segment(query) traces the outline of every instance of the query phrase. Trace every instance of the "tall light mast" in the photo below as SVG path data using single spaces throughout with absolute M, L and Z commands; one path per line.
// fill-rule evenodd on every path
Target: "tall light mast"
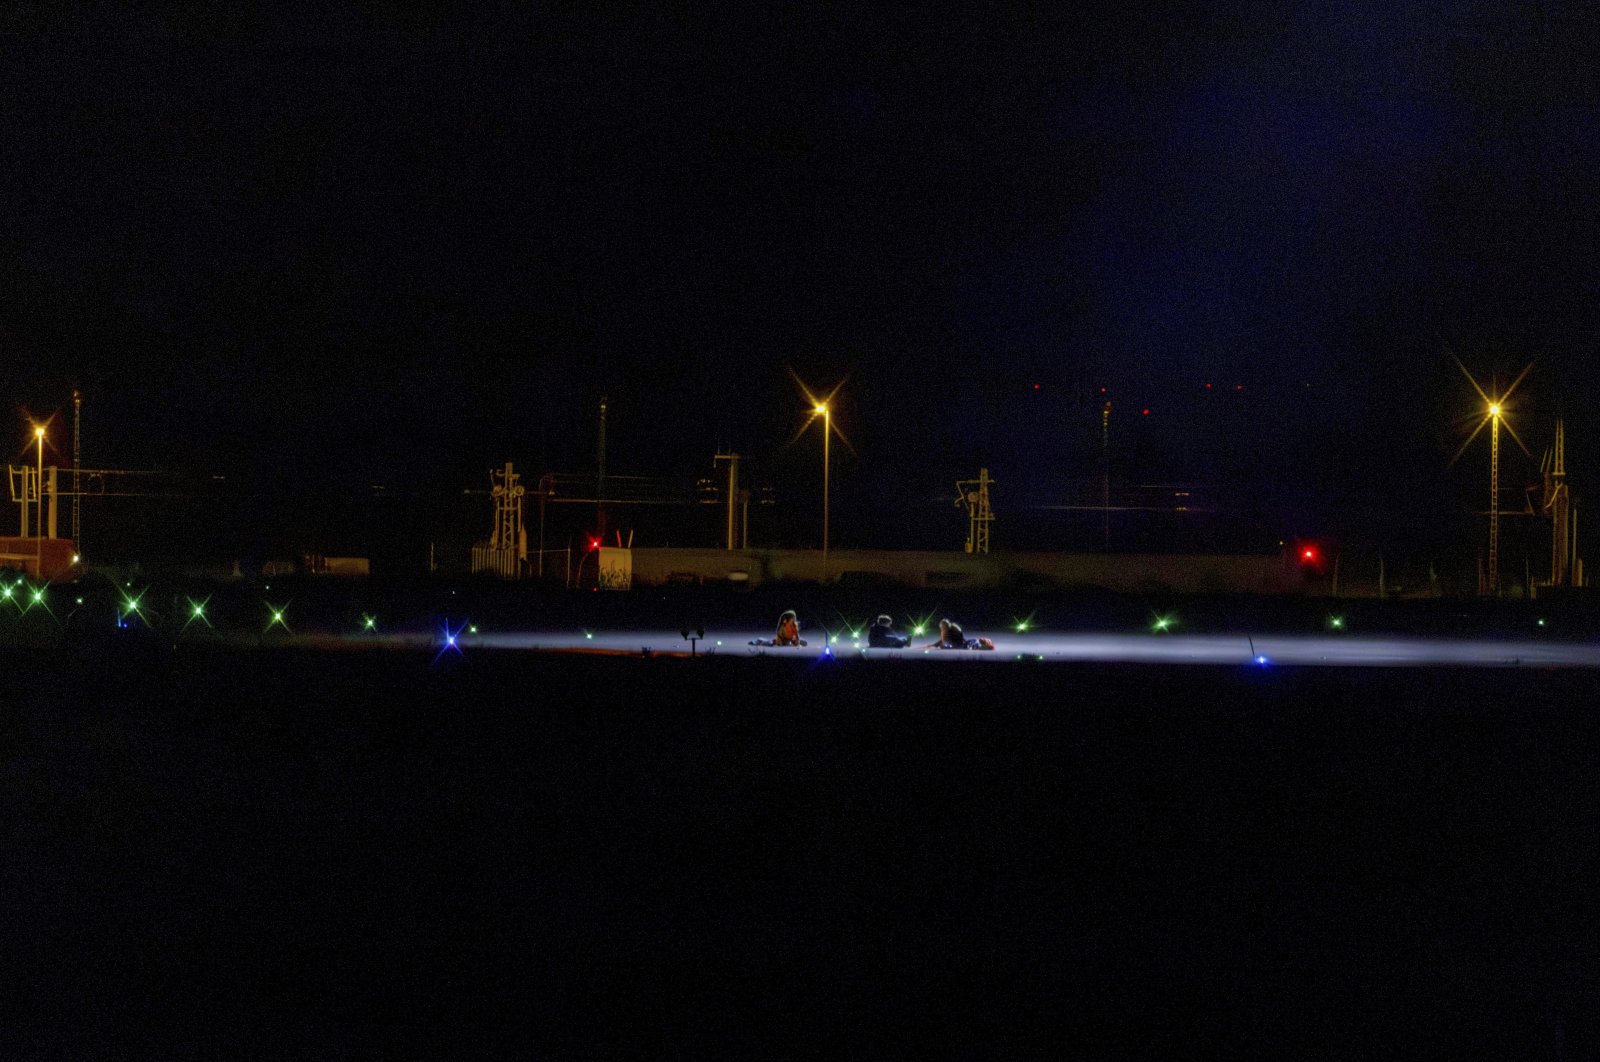
M 1489 406 L 1491 425 L 1491 477 L 1490 522 L 1488 564 L 1488 579 L 1491 596 L 1499 597 L 1500 585 L 1498 574 L 1499 498 L 1499 432 L 1501 420 L 1501 408 L 1497 402 Z
M 1485 415 L 1452 460 L 1453 465 L 1472 443 L 1487 422 L 1491 428 L 1491 495 L 1489 513 L 1489 540 L 1487 586 L 1484 591 L 1490 596 L 1498 597 L 1500 589 L 1498 565 L 1499 530 L 1499 431 L 1506 414 L 1506 402 L 1532 368 L 1532 363 L 1526 366 L 1502 395 L 1492 397 L 1478 384 L 1459 359 L 1455 359 L 1458 366 L 1486 404 Z M 1525 454 L 1532 455 L 1507 421 L 1504 426 Z

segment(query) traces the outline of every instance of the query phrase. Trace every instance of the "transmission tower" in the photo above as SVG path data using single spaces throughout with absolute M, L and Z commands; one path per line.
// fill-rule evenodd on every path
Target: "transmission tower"
M 514 470 L 512 463 L 508 462 L 502 471 L 491 471 L 492 495 L 495 507 L 494 527 L 488 542 L 475 545 L 472 550 L 471 569 L 474 573 L 490 572 L 508 579 L 520 578 L 526 570 L 527 540 L 523 520 L 525 489 L 519 482 L 520 477 Z
M 1546 454 L 1542 463 L 1543 485 L 1541 509 L 1552 518 L 1552 548 L 1550 586 L 1557 587 L 1572 585 L 1574 580 L 1572 520 L 1570 492 L 1566 480 L 1564 457 L 1564 422 L 1560 417 L 1556 420 L 1554 446 Z

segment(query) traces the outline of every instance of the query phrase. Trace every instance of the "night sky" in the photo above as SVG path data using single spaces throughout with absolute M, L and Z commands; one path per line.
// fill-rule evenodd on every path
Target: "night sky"
M 1600 18 L 1580 5 L 1384 3 L 1049 6 L 1027 13 L 756 5 L 649 14 L 609 4 L 478 4 L 433 17 L 378 3 L 181 15 L 114 5 L 11 4 L 0 18 L 0 348 L 20 459 L 29 438 L 24 415 L 67 411 L 72 387 L 84 388 L 86 465 L 184 470 L 329 492 L 478 487 L 506 459 L 530 474 L 592 470 L 599 395 L 610 397 L 610 471 L 686 482 L 711 473 L 713 452 L 737 448 L 796 521 L 815 521 L 820 442 L 794 378 L 839 391 L 834 462 L 837 542 L 875 545 L 961 544 L 953 481 L 990 467 L 998 510 L 1039 549 L 1081 546 L 1025 511 L 1098 496 L 1100 402 L 1113 399 L 1112 468 L 1118 484 L 1202 483 L 1220 507 L 1251 508 L 1271 530 L 1406 544 L 1469 534 L 1489 478 L 1484 442 L 1448 468 L 1478 404 L 1450 351 L 1486 380 L 1535 362 L 1512 421 L 1537 458 L 1563 410 L 1576 491 L 1599 461 L 1600 69 L 1591 49 Z M 1535 479 L 1538 464 L 1509 449 L 1507 487 Z

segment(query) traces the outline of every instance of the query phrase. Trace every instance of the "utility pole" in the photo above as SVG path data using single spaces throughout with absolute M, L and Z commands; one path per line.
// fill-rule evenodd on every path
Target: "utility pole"
M 738 534 L 740 505 L 739 478 L 739 463 L 742 455 L 735 453 L 719 453 L 714 456 L 714 464 L 724 461 L 728 462 L 728 483 L 726 493 L 726 550 L 731 551 L 738 549 L 742 536 Z
M 82 554 L 80 515 L 81 486 L 80 482 L 81 460 L 81 392 L 74 388 L 73 395 L 73 458 L 71 532 L 75 550 Z
M 1103 524 L 1103 550 L 1109 553 L 1109 422 L 1113 403 L 1109 399 L 1104 402 L 1102 413 L 1102 502 Z
M 599 429 L 597 455 L 597 490 L 596 488 L 598 538 L 603 544 L 606 530 L 605 484 L 606 470 L 607 423 L 607 398 L 602 394 L 600 404 Z

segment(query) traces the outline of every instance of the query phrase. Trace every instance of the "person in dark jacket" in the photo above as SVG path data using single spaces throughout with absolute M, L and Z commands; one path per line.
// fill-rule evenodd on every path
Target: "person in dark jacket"
M 891 617 L 886 614 L 878 616 L 876 622 L 869 631 L 868 642 L 871 648 L 905 648 L 909 646 L 910 640 L 909 636 L 897 633 L 893 630 Z
M 954 649 L 992 650 L 994 646 L 993 642 L 986 638 L 967 639 L 961 627 L 954 621 L 947 618 L 940 621 L 940 639 L 927 648 Z

